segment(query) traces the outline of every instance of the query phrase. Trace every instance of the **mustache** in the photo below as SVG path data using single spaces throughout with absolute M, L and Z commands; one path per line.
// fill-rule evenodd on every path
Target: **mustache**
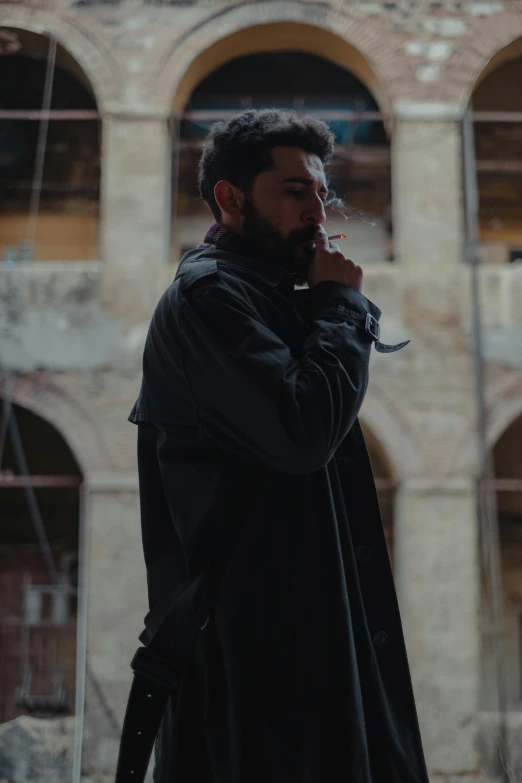
M 315 240 L 315 230 L 311 229 L 313 230 L 305 233 L 299 232 L 300 233 L 290 234 L 291 235 L 287 238 L 291 245 L 296 246 L 304 242 L 309 242 Z

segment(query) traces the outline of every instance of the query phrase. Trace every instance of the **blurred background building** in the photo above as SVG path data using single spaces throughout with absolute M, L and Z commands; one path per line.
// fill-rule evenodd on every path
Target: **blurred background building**
M 372 355 L 370 386 L 360 416 L 373 464 L 400 603 L 426 754 L 433 781 L 522 780 L 522 0 L 367 0 L 226 2 L 221 0 L 12 0 L 0 4 L 0 555 L 0 778 L 11 783 L 40 779 L 42 765 L 57 764 L 56 779 L 105 783 L 113 779 L 120 731 L 131 678 L 130 663 L 148 606 L 140 535 L 134 428 L 126 419 L 139 390 L 141 354 L 151 312 L 185 250 L 200 242 L 214 218 L 197 193 L 196 170 L 201 140 L 212 123 L 249 107 L 286 107 L 313 113 L 327 121 L 338 139 L 330 184 L 341 202 L 328 215 L 328 231 L 347 233 L 346 251 L 364 267 L 363 291 L 382 311 L 383 341 L 412 340 L 397 356 Z

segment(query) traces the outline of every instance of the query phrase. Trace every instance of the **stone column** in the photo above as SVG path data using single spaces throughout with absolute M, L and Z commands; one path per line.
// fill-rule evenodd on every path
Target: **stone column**
M 476 770 L 478 765 L 477 748 L 480 637 L 479 630 L 479 572 L 478 539 L 473 478 L 465 477 L 438 478 L 412 478 L 404 481 L 397 492 L 394 537 L 394 573 L 427 762 L 431 773 L 454 774 Z
M 137 475 L 128 474 L 100 474 L 90 476 L 85 486 L 86 570 L 85 586 L 87 591 L 86 612 L 86 640 L 85 697 L 81 764 L 83 774 L 102 783 L 114 781 L 119 744 L 127 700 L 132 680 L 131 659 L 140 645 L 139 636 L 143 629 L 143 620 L 148 610 L 146 572 L 143 556 Z
M 148 318 L 156 303 L 169 261 L 170 231 L 171 145 L 167 115 L 135 116 L 130 113 L 106 113 L 103 120 L 101 211 L 100 227 L 102 260 L 105 266 L 102 287 L 102 302 L 110 314 L 128 321 L 137 321 Z
M 457 107 L 433 103 L 426 104 L 401 101 L 395 104 L 395 121 L 392 139 L 392 197 L 394 254 L 397 261 L 413 269 L 437 271 L 460 264 L 462 258 L 463 218 L 461 157 L 461 110 Z

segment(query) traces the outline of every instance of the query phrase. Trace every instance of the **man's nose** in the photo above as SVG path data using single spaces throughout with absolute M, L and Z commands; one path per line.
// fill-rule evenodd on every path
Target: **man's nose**
M 314 205 L 309 210 L 306 219 L 307 223 L 312 223 L 315 225 L 321 225 L 326 221 L 326 217 L 323 200 L 319 197 L 314 201 Z

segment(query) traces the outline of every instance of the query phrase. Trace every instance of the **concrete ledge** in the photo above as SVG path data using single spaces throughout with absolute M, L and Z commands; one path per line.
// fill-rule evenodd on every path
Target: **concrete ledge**
M 483 262 L 478 269 L 478 276 L 481 304 L 481 313 L 484 326 L 488 328 L 496 327 L 501 328 L 522 328 L 522 309 L 520 305 L 522 293 L 522 262 L 501 264 Z M 460 278 L 462 287 L 461 308 L 461 314 L 462 324 L 465 329 L 471 328 L 471 302 L 470 298 L 471 286 L 471 269 L 469 265 L 463 264 L 460 269 Z
M 401 482 L 400 489 L 410 493 L 427 494 L 433 493 L 442 494 L 453 494 L 468 493 L 474 491 L 474 486 L 475 478 L 472 476 L 439 476 L 435 477 L 412 477 Z
M 59 272 L 65 274 L 76 274 L 87 273 L 101 274 L 103 263 L 98 259 L 82 261 L 47 261 L 19 262 L 13 267 L 9 268 L 0 266 L 0 275 L 26 275 L 37 276 Z
M 458 104 L 435 101 L 420 101 L 398 100 L 393 103 L 392 108 L 394 117 L 400 120 L 425 121 L 444 121 L 453 122 L 462 120 L 464 113 L 465 107 Z
M 139 492 L 138 473 L 121 474 L 115 473 L 92 473 L 87 476 L 83 486 L 86 492 L 91 493 L 102 492 Z
M 135 322 L 129 325 L 121 323 L 107 313 L 101 303 L 101 288 L 105 267 L 101 262 L 36 262 L 8 268 L 0 268 L 0 331 L 2 335 L 2 362 L 4 369 L 26 372 L 42 369 L 55 371 L 74 370 L 86 370 L 110 366 L 138 366 L 146 334 L 145 323 Z
M 104 105 L 101 115 L 103 120 L 113 117 L 118 119 L 147 121 L 166 120 L 172 115 L 172 106 L 165 104 L 154 105 L 137 103 L 131 105 L 119 102 L 109 102 Z

